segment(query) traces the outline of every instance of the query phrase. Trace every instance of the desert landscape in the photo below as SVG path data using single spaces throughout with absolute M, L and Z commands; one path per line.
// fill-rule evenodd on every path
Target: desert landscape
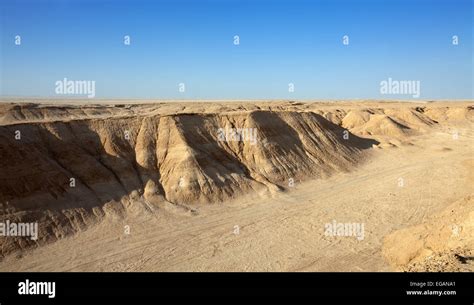
M 368 100 L 346 101 L 192 101 L 3 99 L 0 104 L 0 222 L 38 223 L 37 239 L 21 236 L 0 236 L 0 271 L 474 271 L 474 101 L 423 101 L 409 102 Z

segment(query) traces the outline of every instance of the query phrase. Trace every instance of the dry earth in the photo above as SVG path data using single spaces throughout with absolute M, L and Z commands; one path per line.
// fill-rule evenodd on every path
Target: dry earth
M 0 270 L 7 271 L 371 271 L 399 270 L 418 271 L 474 271 L 474 161 L 473 102 L 384 102 L 368 101 L 346 102 L 296 102 L 280 101 L 258 102 L 184 102 L 102 101 L 95 104 L 81 100 L 57 101 L 30 101 L 4 100 L 0 105 L 0 221 L 39 222 L 40 233 L 37 242 L 26 238 L 0 237 L 1 253 Z M 332 222 L 364 224 L 364 236 L 360 241 L 354 236 L 327 236 L 324 225 Z M 256 131 L 257 141 L 221 141 L 218 128 L 242 128 Z

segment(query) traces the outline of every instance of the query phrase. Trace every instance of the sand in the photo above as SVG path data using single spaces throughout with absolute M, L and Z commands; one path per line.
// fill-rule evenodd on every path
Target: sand
M 1 220 L 39 221 L 40 237 L 35 243 L 24 238 L 0 237 L 2 259 L 0 269 L 4 271 L 391 271 L 473 271 L 474 234 L 473 169 L 474 159 L 473 102 L 424 102 L 412 103 L 375 101 L 315 102 L 272 101 L 268 102 L 153 102 L 101 101 L 94 105 L 81 101 L 6 101 L 0 105 L 0 150 L 2 170 L 0 174 Z M 364 225 L 364 237 L 327 235 L 327 225 L 333 223 Z M 219 139 L 218 128 L 237 128 L 257 132 L 257 142 Z M 21 141 L 14 138 L 16 129 L 21 131 Z M 76 177 L 76 186 L 70 187 L 70 177 Z

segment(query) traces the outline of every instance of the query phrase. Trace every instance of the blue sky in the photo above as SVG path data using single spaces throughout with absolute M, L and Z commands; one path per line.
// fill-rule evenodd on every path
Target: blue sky
M 96 81 L 96 98 L 226 99 L 295 99 L 412 98 L 404 95 L 380 95 L 380 82 L 387 79 L 420 81 L 422 99 L 460 99 L 473 98 L 472 0 L 252 0 L 190 0 L 160 1 L 124 0 L 120 1 L 58 0 L 1 0 L 0 40 L 1 96 L 55 96 L 55 82 L 63 79 Z M 128 47 L 122 43 L 124 35 L 130 35 L 131 43 Z M 459 45 L 452 45 L 452 35 L 459 36 Z M 15 45 L 15 35 L 21 35 L 21 45 Z M 343 35 L 349 36 L 349 46 L 342 43 Z M 179 92 L 179 83 L 185 83 L 186 92 Z M 234 45 L 234 35 L 239 35 L 240 45 Z M 294 92 L 288 92 L 288 83 L 294 83 Z

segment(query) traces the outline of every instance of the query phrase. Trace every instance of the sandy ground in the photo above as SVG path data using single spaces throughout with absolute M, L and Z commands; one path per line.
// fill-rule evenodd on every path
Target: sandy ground
M 453 139 L 451 129 L 439 130 L 412 138 L 412 145 L 372 150 L 367 162 L 350 173 L 339 173 L 325 179 L 295 183 L 291 191 L 250 196 L 222 204 L 195 206 L 196 213 L 177 212 L 163 205 L 151 214 L 144 214 L 124 219 L 108 219 L 85 231 L 31 251 L 9 256 L 0 263 L 0 270 L 7 271 L 385 271 L 394 269 L 382 255 L 384 237 L 397 230 L 422 223 L 457 200 L 473 194 L 472 164 L 474 135 L 471 128 L 458 129 L 459 139 Z M 349 236 L 341 237 L 325 236 L 324 225 L 333 221 L 365 224 L 365 238 L 361 241 Z M 404 183 L 400 187 L 400 177 Z

